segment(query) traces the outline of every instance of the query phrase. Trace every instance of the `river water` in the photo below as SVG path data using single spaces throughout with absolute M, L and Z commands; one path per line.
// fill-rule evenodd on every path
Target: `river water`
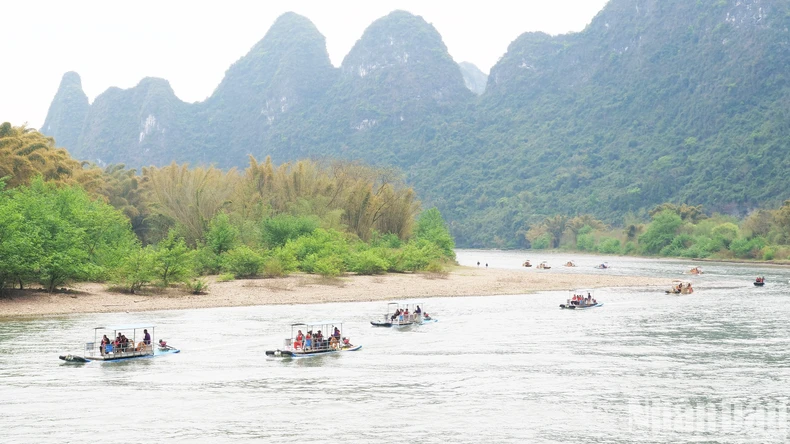
M 694 282 L 695 294 L 675 297 L 649 288 L 597 289 L 594 294 L 605 306 L 585 311 L 559 310 L 568 292 L 545 292 L 507 296 L 427 299 L 423 305 L 439 322 L 402 330 L 373 328 L 368 323 L 387 309 L 384 303 L 358 303 L 206 309 L 120 314 L 92 314 L 0 322 L 0 442 L 218 442 L 241 441 L 286 442 L 546 443 L 705 442 L 785 442 L 789 440 L 790 362 L 788 323 L 790 268 L 705 262 L 702 276 L 683 275 L 692 262 L 509 251 L 458 250 L 460 264 L 519 269 L 526 273 L 576 272 L 686 278 Z M 157 336 L 182 349 L 180 354 L 116 363 L 62 364 L 57 355 L 80 352 L 82 343 L 92 340 L 92 328 L 102 324 L 155 323 Z M 345 335 L 364 347 L 359 352 L 290 361 L 266 358 L 263 351 L 280 346 L 294 321 L 342 319 Z M 554 268 L 544 271 L 519 267 L 526 258 L 536 264 L 546 259 Z M 765 275 L 767 286 L 758 289 L 751 284 L 755 275 Z M 560 267 L 568 258 L 577 261 L 575 270 Z M 612 266 L 607 271 L 592 268 L 605 260 Z

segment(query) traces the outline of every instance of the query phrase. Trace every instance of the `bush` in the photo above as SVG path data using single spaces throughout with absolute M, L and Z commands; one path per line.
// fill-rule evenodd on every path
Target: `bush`
M 443 257 L 443 252 L 434 244 L 425 240 L 417 240 L 415 241 L 410 241 L 401 251 L 400 263 L 402 264 L 404 270 L 415 271 L 424 270 L 430 263 Z
M 545 249 L 549 249 L 552 244 L 552 239 L 551 235 L 547 233 L 540 236 L 534 240 L 531 244 L 531 248 L 540 250 Z
M 298 217 L 285 214 L 281 214 L 264 220 L 262 224 L 262 234 L 264 245 L 270 248 L 281 247 L 285 245 L 288 241 L 296 239 L 300 237 L 312 234 L 319 227 L 319 220 L 315 217 Z
M 206 246 L 217 256 L 219 256 L 235 247 L 239 236 L 239 231 L 230 222 L 228 214 L 220 213 L 212 219 L 209 225 L 209 229 L 206 235 Z
M 371 250 L 367 250 L 365 251 L 359 252 L 351 256 L 349 270 L 358 274 L 367 275 L 380 274 L 385 272 L 389 267 L 388 261 L 377 255 L 375 251 Z
M 629 241 L 624 246 L 622 251 L 624 255 L 634 254 L 637 250 L 637 248 L 633 241 Z
M 215 274 L 219 272 L 221 268 L 220 260 L 220 256 L 215 253 L 212 248 L 206 246 L 202 246 L 195 251 L 194 256 L 194 269 L 196 273 L 201 275 L 208 274 Z
M 682 226 L 682 221 L 679 215 L 669 210 L 666 210 L 655 215 L 646 232 L 640 236 L 639 241 L 640 246 L 643 252 L 647 254 L 651 254 L 672 255 L 678 251 L 677 245 L 666 250 L 663 250 L 670 245 L 676 237 L 678 229 Z
M 235 276 L 231 273 L 225 273 L 217 276 L 216 281 L 219 282 L 226 282 L 235 280 Z
M 337 257 L 329 256 L 317 259 L 313 263 L 312 268 L 312 272 L 325 277 L 335 277 L 341 275 L 344 269 L 344 265 L 341 259 Z
M 595 240 L 592 234 L 579 234 L 577 237 L 577 244 L 576 246 L 578 250 L 583 251 L 595 251 Z
M 438 209 L 433 208 L 423 212 L 418 218 L 415 233 L 415 238 L 426 240 L 438 246 L 445 257 L 455 259 L 455 245 L 454 240 L 441 215 Z
M 194 279 L 190 281 L 186 281 L 184 284 L 188 291 L 193 294 L 206 294 L 208 287 L 208 282 L 204 279 L 200 278 L 198 279 Z
M 762 259 L 767 261 L 774 260 L 776 252 L 774 248 L 770 247 L 765 247 L 763 250 L 763 257 Z
M 597 249 L 600 253 L 607 254 L 618 254 L 621 250 L 621 245 L 620 240 L 611 238 L 604 238 L 600 243 Z
M 742 238 L 737 239 L 732 242 L 729 249 L 737 258 L 756 258 L 761 257 L 760 253 L 766 245 L 765 239 L 761 237 L 757 237 L 750 240 Z
M 237 277 L 251 277 L 257 275 L 263 264 L 263 258 L 256 252 L 246 246 L 240 246 L 223 254 L 221 258 L 222 267 L 224 271 L 228 271 L 232 273 Z

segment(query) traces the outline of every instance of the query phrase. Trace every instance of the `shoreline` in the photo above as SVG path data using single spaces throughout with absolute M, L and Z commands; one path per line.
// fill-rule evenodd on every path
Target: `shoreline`
M 67 292 L 49 294 L 43 291 L 27 290 L 15 290 L 0 298 L 0 320 L 92 313 L 125 313 L 166 310 L 269 305 L 311 304 L 342 302 L 360 302 L 439 297 L 461 297 L 528 294 L 543 291 L 556 291 L 582 288 L 671 286 L 671 279 L 612 275 L 593 275 L 555 272 L 547 273 L 529 273 L 521 270 L 487 269 L 459 266 L 443 275 L 418 273 L 366 276 L 348 275 L 337 278 L 323 278 L 315 275 L 297 274 L 282 278 L 266 279 L 242 279 L 218 283 L 213 275 L 208 277 L 209 286 L 207 294 L 193 295 L 180 288 L 152 290 L 137 294 L 114 292 L 107 289 L 108 285 L 101 283 L 81 283 L 75 285 Z

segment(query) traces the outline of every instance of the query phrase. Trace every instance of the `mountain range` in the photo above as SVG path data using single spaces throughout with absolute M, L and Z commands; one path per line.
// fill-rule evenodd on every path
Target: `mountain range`
M 279 17 L 259 43 L 228 69 L 221 83 L 206 101 L 189 104 L 178 99 L 167 81 L 148 77 L 131 89 L 110 88 L 89 104 L 76 73 L 65 73 L 42 130 L 76 157 L 101 164 L 122 163 L 135 167 L 174 161 L 228 167 L 245 165 L 249 154 L 282 162 L 303 158 L 344 158 L 400 168 L 426 204 L 440 208 L 460 246 L 525 247 L 525 231 L 549 215 L 591 213 L 611 223 L 621 223 L 625 214 L 645 218 L 648 210 L 661 202 L 704 204 L 706 209 L 740 216 L 758 207 L 778 205 L 790 194 L 790 177 L 784 174 L 790 164 L 790 83 L 790 1 L 769 0 L 611 0 L 582 32 L 555 36 L 532 32 L 519 35 L 487 76 L 471 64 L 454 62 L 436 29 L 420 17 L 398 10 L 370 24 L 338 68 L 330 63 L 324 38 L 309 20 L 292 12 Z

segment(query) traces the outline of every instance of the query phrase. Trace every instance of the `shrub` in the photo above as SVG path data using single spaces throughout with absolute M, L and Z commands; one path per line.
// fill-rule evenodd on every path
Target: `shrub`
M 682 225 L 681 217 L 668 209 L 655 215 L 646 232 L 639 237 L 639 244 L 643 252 L 649 254 L 661 253 L 663 255 L 670 255 L 677 250 L 677 246 L 667 249 L 666 252 L 671 254 L 665 254 L 664 249 L 670 245 L 674 240 L 678 230 Z
M 202 246 L 195 251 L 193 265 L 194 263 L 194 269 L 196 273 L 201 275 L 206 274 L 215 274 L 219 272 L 221 268 L 220 260 L 220 256 L 215 253 L 212 248 L 206 246 Z
M 584 251 L 594 251 L 595 247 L 595 240 L 592 234 L 579 234 L 577 237 L 577 249 Z
M 767 261 L 774 260 L 776 252 L 774 248 L 770 247 L 765 247 L 763 250 L 763 257 L 762 259 Z
M 290 240 L 298 239 L 300 237 L 312 234 L 319 227 L 319 220 L 315 217 L 298 217 L 285 214 L 281 214 L 264 220 L 262 224 L 262 234 L 264 245 L 271 248 L 284 246 Z
M 627 255 L 635 253 L 637 250 L 637 248 L 633 241 L 628 241 L 623 248 L 623 254 Z
M 312 267 L 312 272 L 325 277 L 335 277 L 341 275 L 344 269 L 344 264 L 340 258 L 331 256 L 326 256 L 328 257 L 319 258 L 314 261 Z
M 378 255 L 372 250 L 367 250 L 365 251 L 359 252 L 351 256 L 349 270 L 358 274 L 365 275 L 382 274 L 390 267 L 387 261 Z
M 235 276 L 231 273 L 225 273 L 217 276 L 216 281 L 219 282 L 226 282 L 235 280 Z
M 455 251 L 454 253 L 455 244 L 453 238 L 442 217 L 438 209 L 432 208 L 423 212 L 418 218 L 415 233 L 417 239 L 424 239 L 438 246 L 445 257 L 451 258 L 455 258 Z
M 531 244 L 531 248 L 541 250 L 550 248 L 552 243 L 552 238 L 550 234 L 547 233 L 540 236 L 534 240 Z
M 263 259 L 261 255 L 246 246 L 240 246 L 223 254 L 221 260 L 223 269 L 232 273 L 237 277 L 251 277 L 257 275 L 263 263 Z
M 230 222 L 228 214 L 220 213 L 212 219 L 209 225 L 209 229 L 206 235 L 206 244 L 216 256 L 219 256 L 235 247 L 239 236 L 239 231 Z
M 184 284 L 188 291 L 193 294 L 206 294 L 209 285 L 207 281 L 202 278 L 194 279 L 190 281 L 186 281 Z
M 600 243 L 597 248 L 600 253 L 607 254 L 618 254 L 621 250 L 621 245 L 620 240 L 612 238 L 604 238 Z

